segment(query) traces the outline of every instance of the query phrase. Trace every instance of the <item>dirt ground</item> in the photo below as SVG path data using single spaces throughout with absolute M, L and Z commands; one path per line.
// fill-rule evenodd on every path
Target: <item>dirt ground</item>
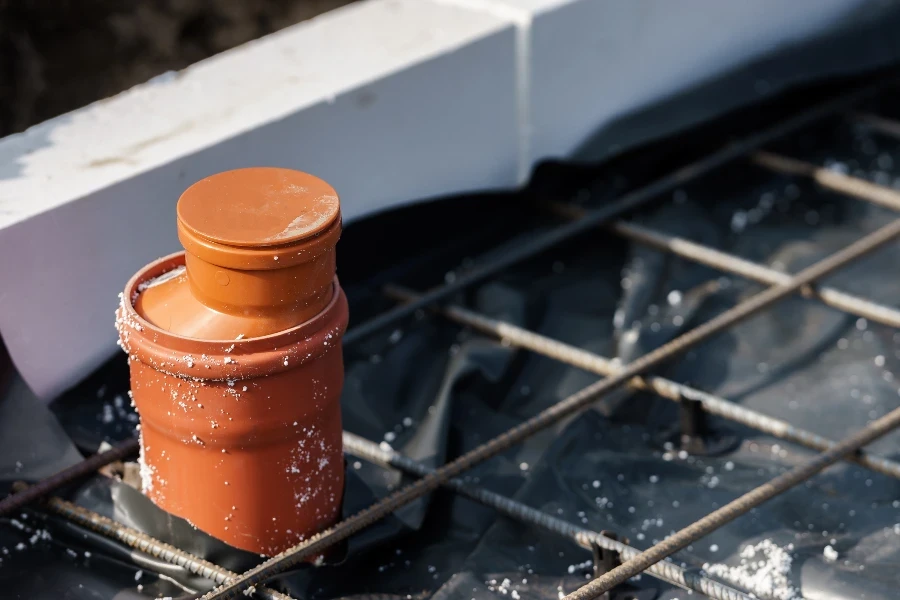
M 181 69 L 197 61 L 355 0 L 0 0 L 0 137 L 120 92 L 166 71 Z

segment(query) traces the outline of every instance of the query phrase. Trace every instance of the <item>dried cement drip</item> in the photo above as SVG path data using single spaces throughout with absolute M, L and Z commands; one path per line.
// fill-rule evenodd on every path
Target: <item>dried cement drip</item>
M 153 481 L 155 468 L 147 464 L 145 457 L 143 440 L 141 439 L 139 447 L 140 448 L 138 462 L 140 471 L 141 485 L 141 492 L 146 495 L 153 490 Z
M 794 548 L 792 544 L 783 549 L 768 539 L 753 545 L 747 545 L 740 552 L 741 561 L 739 566 L 731 566 L 723 564 L 705 564 L 703 570 L 709 575 L 739 586 L 759 597 L 781 600 L 803 600 L 800 592 L 791 585 L 791 572 L 793 558 L 789 552 Z

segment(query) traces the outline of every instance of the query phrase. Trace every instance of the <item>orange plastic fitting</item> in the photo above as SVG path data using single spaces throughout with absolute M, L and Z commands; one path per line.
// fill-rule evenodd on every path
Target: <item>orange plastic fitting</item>
M 277 554 L 338 520 L 344 487 L 340 401 L 343 379 L 341 340 L 348 321 L 347 301 L 335 275 L 335 247 L 341 232 L 340 200 L 331 185 L 303 172 L 276 168 L 248 168 L 220 173 L 199 181 L 185 191 L 177 203 L 178 235 L 185 250 L 144 266 L 127 284 L 117 312 L 116 322 L 121 347 L 128 353 L 133 399 L 141 420 L 141 468 L 143 492 L 158 506 L 232 546 L 265 555 Z

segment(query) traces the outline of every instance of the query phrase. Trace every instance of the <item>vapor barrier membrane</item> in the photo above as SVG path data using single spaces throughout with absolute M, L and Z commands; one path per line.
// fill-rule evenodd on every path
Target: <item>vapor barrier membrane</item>
M 811 452 L 719 419 L 710 420 L 718 435 L 734 439 L 733 448 L 716 457 L 689 456 L 675 444 L 678 413 L 674 403 L 648 394 L 623 391 L 467 473 L 469 481 L 586 528 L 613 531 L 643 549 L 811 456 Z M 472 333 L 433 314 L 425 313 L 345 350 L 344 428 L 436 467 L 595 381 L 595 376 Z M 476 310 L 607 356 L 629 361 L 759 291 L 759 286 L 626 242 L 598 229 L 510 270 L 454 299 Z M 462 600 L 499 598 L 552 600 L 584 583 L 591 572 L 591 553 L 562 538 L 508 519 L 451 492 L 440 490 L 354 537 L 329 566 L 302 568 L 279 580 L 296 598 L 346 598 L 380 594 Z M 899 405 L 900 333 L 803 299 L 791 298 L 664 366 L 658 373 L 837 440 Z M 900 574 L 900 482 L 842 462 L 677 554 L 675 560 L 695 570 L 713 562 L 742 568 L 708 567 L 731 583 L 779 598 L 893 598 Z M 662 153 L 646 152 L 626 165 L 593 170 L 559 164 L 542 166 L 530 187 L 520 193 L 462 198 L 404 209 L 349 226 L 339 246 L 340 273 L 351 303 L 354 324 L 391 306 L 376 290 L 387 280 L 426 290 L 471 265 L 474 257 L 496 255 L 557 222 L 533 200 L 561 198 L 598 174 L 601 181 L 579 197 L 597 205 L 667 169 L 673 152 L 685 159 L 691 144 L 686 141 Z M 740 161 L 639 212 L 637 222 L 794 273 L 896 217 L 889 211 L 820 190 L 806 181 L 773 175 Z M 79 529 L 31 513 L 0 524 L 0 595 L 4 598 L 135 598 L 188 595 L 175 581 L 193 590 L 209 589 L 210 582 Z M 21 387 L 11 387 L 0 405 L 0 482 L 43 475 L 79 459 L 75 448 L 94 452 L 101 441 L 130 436 L 135 420 L 128 399 L 125 355 L 116 358 L 46 410 Z M 128 484 L 98 476 L 66 492 L 74 501 L 237 572 L 259 563 L 259 557 L 231 549 L 160 511 Z M 890 185 L 900 184 L 900 143 L 833 119 L 775 149 Z M 892 245 L 829 278 L 827 284 L 893 306 L 900 291 L 900 247 Z M 349 456 L 345 514 L 353 514 L 408 480 Z M 689 594 L 644 575 L 632 583 L 648 598 L 687 598 Z M 872 452 L 897 459 L 900 434 L 892 434 L 868 447 Z

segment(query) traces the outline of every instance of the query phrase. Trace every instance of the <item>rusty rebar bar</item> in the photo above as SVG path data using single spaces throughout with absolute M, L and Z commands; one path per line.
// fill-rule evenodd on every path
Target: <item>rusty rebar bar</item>
M 509 498 L 482 488 L 471 485 L 458 478 L 453 478 L 442 484 L 449 489 L 495 510 L 508 517 L 527 524 L 535 526 L 569 539 L 589 551 L 594 543 L 604 549 L 619 553 L 625 560 L 638 555 L 640 551 L 624 543 L 550 515 Z M 734 588 L 695 573 L 687 571 L 673 563 L 663 561 L 647 569 L 650 575 L 682 588 L 696 591 L 716 600 L 750 600 L 750 596 Z M 433 469 L 394 450 L 387 450 L 369 440 L 345 431 L 343 435 L 343 443 L 345 452 L 371 462 L 394 468 L 411 475 L 423 477 L 433 473 Z
M 139 448 L 138 438 L 130 438 L 106 451 L 95 454 L 80 462 L 34 484 L 19 492 L 14 493 L 0 501 L 0 517 L 16 510 L 29 503 L 48 495 L 57 489 L 75 481 L 93 474 L 101 468 L 113 462 L 121 460 L 137 453 Z
M 758 165 L 779 173 L 802 176 L 813 179 L 818 185 L 829 190 L 856 197 L 893 210 L 900 210 L 900 192 L 862 179 L 841 173 L 804 161 L 768 152 L 760 151 L 751 154 L 751 160 Z
M 110 539 L 116 540 L 130 547 L 171 564 L 184 568 L 194 574 L 219 584 L 232 580 L 237 574 L 218 565 L 154 538 L 142 532 L 117 522 L 107 517 L 58 497 L 50 497 L 43 501 L 40 506 L 66 520 L 86 528 Z M 267 600 L 292 600 L 290 596 L 260 585 L 255 591 L 256 595 Z M 18 481 L 13 487 L 19 492 L 25 492 L 33 487 Z
M 900 122 L 876 114 L 861 112 L 851 112 L 850 115 L 853 119 L 881 133 L 894 138 L 900 139 Z
M 662 397 L 679 403 L 685 399 L 699 401 L 707 412 L 727 419 L 781 439 L 799 444 L 820 452 L 834 448 L 836 442 L 782 420 L 773 418 L 720 397 L 658 376 L 632 378 L 627 385 L 637 390 L 653 392 Z M 435 308 L 440 314 L 453 321 L 498 338 L 512 345 L 599 375 L 608 376 L 618 373 L 623 367 L 607 358 L 515 325 L 486 316 L 458 306 L 449 305 Z M 852 461 L 881 474 L 900 479 L 900 463 L 862 451 L 847 458 Z M 417 298 L 416 294 L 399 286 L 390 285 L 384 288 L 389 297 L 401 301 L 411 301 Z
M 639 207 L 653 199 L 753 151 L 775 140 L 844 109 L 870 96 L 883 87 L 886 82 L 878 82 L 814 106 L 773 126 L 742 139 L 679 169 L 646 186 L 625 195 L 617 200 L 590 212 L 584 219 L 562 225 L 532 238 L 498 258 L 486 261 L 448 283 L 428 292 L 417 302 L 398 306 L 350 329 L 344 336 L 343 343 L 348 346 L 412 314 L 416 311 L 438 302 L 515 264 L 539 254 L 558 244 Z
M 675 255 L 709 267 L 767 285 L 783 285 L 791 279 L 789 274 L 689 240 L 654 230 L 647 227 L 621 221 L 617 221 L 606 228 L 611 231 L 628 239 Z M 808 299 L 816 299 L 833 308 L 892 327 L 900 327 L 900 310 L 895 309 L 852 294 L 846 293 L 831 287 L 810 285 L 802 288 L 798 292 Z M 554 212 L 569 218 L 581 218 L 585 213 L 585 209 L 573 204 L 554 203 L 549 206 Z
M 223 583 L 235 577 L 233 572 L 88 509 L 57 497 L 51 497 L 40 503 L 41 508 L 97 533 L 217 583 Z M 466 484 L 458 479 L 452 479 L 446 486 L 509 517 L 544 529 L 568 538 L 586 549 L 591 549 L 592 542 L 606 549 L 619 552 L 626 558 L 640 554 L 638 550 L 589 530 L 571 524 L 498 494 Z M 366 439 L 346 431 L 343 434 L 344 451 L 352 455 L 385 466 L 396 468 L 412 475 L 423 476 L 429 473 L 432 469 L 393 450 L 386 450 Z M 750 600 L 749 596 L 733 588 L 697 574 L 687 572 L 671 562 L 650 569 L 651 574 L 674 585 L 700 592 L 716 600 Z M 291 600 L 290 596 L 260 585 L 254 593 L 267 600 Z M 24 492 L 30 487 L 22 482 L 17 482 L 12 488 L 17 492 Z
M 837 444 L 832 448 L 745 494 L 669 537 L 638 555 L 566 596 L 564 600 L 590 600 L 624 582 L 681 549 L 691 544 L 756 507 L 803 482 L 852 453 L 900 426 L 900 408 L 897 408 Z
M 416 481 L 352 516 L 270 559 L 243 574 L 237 579 L 204 596 L 205 600 L 236 598 L 247 588 L 261 583 L 287 570 L 307 557 L 343 540 L 436 488 L 471 467 L 490 458 L 565 418 L 582 410 L 604 395 L 626 384 L 630 379 L 656 367 L 726 329 L 750 317 L 808 285 L 893 240 L 900 232 L 900 220 L 896 220 L 796 274 L 789 284 L 771 287 L 751 297 L 707 322 L 631 362 L 616 374 L 590 385 L 529 419 L 437 469 L 431 474 Z

